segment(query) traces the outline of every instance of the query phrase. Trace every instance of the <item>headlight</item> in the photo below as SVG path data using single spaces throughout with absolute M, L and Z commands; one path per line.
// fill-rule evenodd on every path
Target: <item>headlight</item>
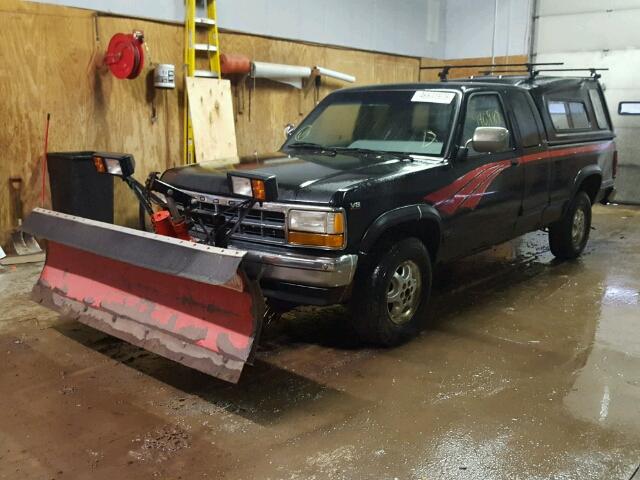
M 289 215 L 289 230 L 315 233 L 332 234 L 344 233 L 344 227 L 343 214 L 339 212 L 308 211 L 303 210 L 290 210 Z
M 126 177 L 133 175 L 135 168 L 135 161 L 132 155 L 128 154 L 106 153 L 97 153 L 93 155 L 93 162 L 96 169 L 99 173 L 107 173 L 115 176 Z
M 277 184 L 276 177 L 272 175 L 262 175 L 254 173 L 234 172 L 227 173 L 230 184 L 231 191 L 236 195 L 255 199 L 260 202 L 273 201 L 277 199 Z
M 304 245 L 331 248 L 343 248 L 345 243 L 345 227 L 344 214 L 341 212 L 334 212 L 299 210 L 290 210 L 288 220 L 288 243 L 296 245 Z
M 233 176 L 229 178 L 231 178 L 232 188 L 232 192 L 237 195 L 249 197 L 253 197 L 251 182 L 252 181 L 248 178 Z

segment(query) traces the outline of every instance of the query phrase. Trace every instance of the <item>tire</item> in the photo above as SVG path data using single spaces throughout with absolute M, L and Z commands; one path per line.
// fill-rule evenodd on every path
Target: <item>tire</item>
M 381 243 L 373 254 L 371 259 L 356 278 L 351 303 L 351 320 L 354 328 L 361 339 L 367 343 L 382 346 L 395 346 L 418 334 L 425 322 L 426 312 L 432 281 L 432 268 L 429 253 L 423 243 L 416 238 L 411 237 L 396 241 L 389 241 Z M 390 302 L 391 297 L 396 301 Z
M 590 197 L 583 191 L 579 191 L 571 202 L 563 218 L 549 227 L 549 241 L 551 251 L 555 257 L 565 260 L 577 258 L 583 251 L 588 241 L 590 232 L 592 215 Z

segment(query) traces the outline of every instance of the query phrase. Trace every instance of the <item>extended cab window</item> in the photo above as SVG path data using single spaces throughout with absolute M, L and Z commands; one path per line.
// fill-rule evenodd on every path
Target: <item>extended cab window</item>
M 541 144 L 541 138 L 536 119 L 536 115 L 526 93 L 520 92 L 512 92 L 511 97 L 511 101 L 520 133 L 523 148 L 537 146 Z
M 592 128 L 584 103 L 580 101 L 550 100 L 547 104 L 548 111 L 555 129 L 558 131 L 584 130 Z
M 335 149 L 364 149 L 385 152 L 391 152 L 432 156 L 443 156 L 449 137 L 458 97 L 454 91 L 430 90 L 367 91 L 339 93 L 329 96 L 314 110 L 296 130 L 292 137 L 285 143 L 284 148 L 302 148 L 310 144 Z
M 499 127 L 508 128 L 505 119 L 505 115 L 498 95 L 493 93 L 483 94 L 473 94 L 468 100 L 464 123 L 463 133 L 461 145 L 466 145 L 469 140 L 472 139 L 476 128 L 481 127 Z M 473 154 L 478 153 L 473 150 L 471 145 L 468 153 Z

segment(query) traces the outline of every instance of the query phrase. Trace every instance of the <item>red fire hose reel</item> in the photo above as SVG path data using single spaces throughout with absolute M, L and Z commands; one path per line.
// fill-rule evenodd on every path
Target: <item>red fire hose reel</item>
M 133 79 L 139 76 L 144 66 L 144 51 L 143 47 L 144 37 L 143 32 L 135 31 L 132 33 L 118 33 L 113 36 L 110 41 L 103 61 L 107 65 L 114 76 L 120 79 Z

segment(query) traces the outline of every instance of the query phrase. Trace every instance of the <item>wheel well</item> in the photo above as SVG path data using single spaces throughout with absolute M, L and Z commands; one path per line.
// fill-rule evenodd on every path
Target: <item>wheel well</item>
M 577 191 L 584 191 L 588 195 L 590 199 L 592 204 L 594 203 L 598 194 L 600 187 L 601 183 L 601 179 L 600 175 L 594 174 L 585 178 L 580 184 Z
M 376 242 L 377 245 L 390 240 L 397 240 L 409 237 L 415 237 L 421 240 L 426 247 L 433 263 L 435 264 L 438 250 L 440 246 L 440 226 L 436 220 L 425 219 L 418 221 L 410 221 L 394 225 L 385 231 Z

